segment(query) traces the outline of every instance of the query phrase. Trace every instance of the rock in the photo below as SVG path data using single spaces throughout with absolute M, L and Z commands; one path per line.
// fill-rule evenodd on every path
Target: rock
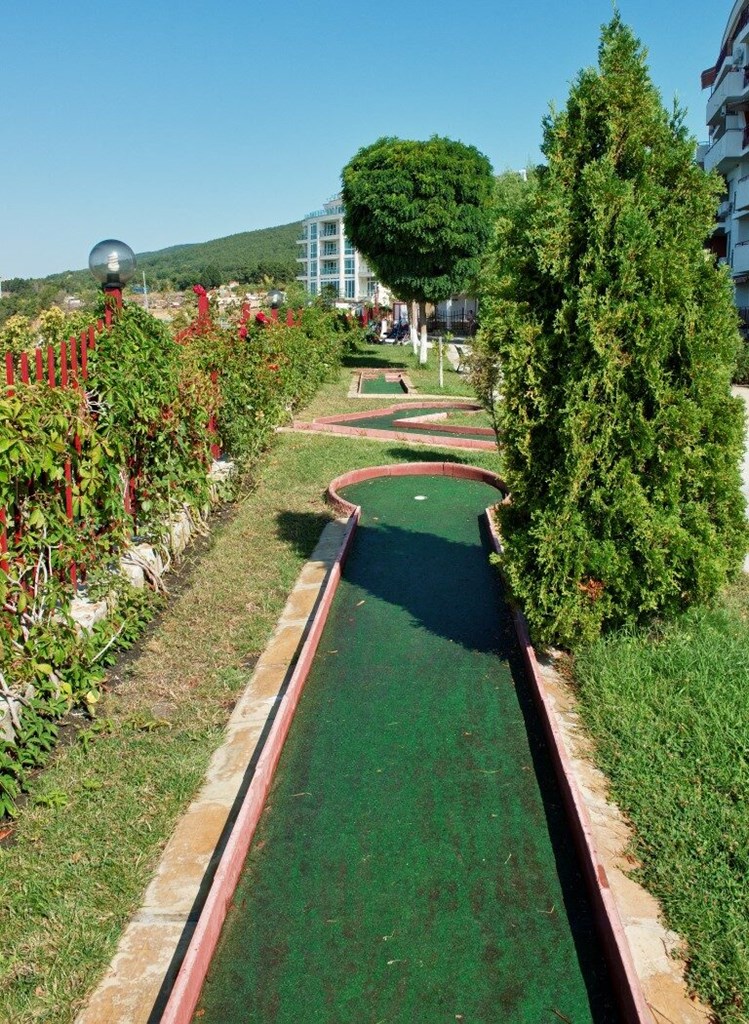
M 145 586 L 145 572 L 142 566 L 131 560 L 127 552 L 120 558 L 120 571 L 129 581 L 134 588 L 142 590 Z
M 169 529 L 170 543 L 170 549 L 176 557 L 179 557 L 188 545 L 193 531 L 193 523 L 188 513 L 184 510 L 172 522 Z
M 9 704 L 8 698 L 0 698 L 0 740 L 10 744 L 15 744 L 16 733 Z M 21 706 L 11 698 L 10 703 L 13 707 L 14 712 L 17 716 Z
M 94 625 L 107 617 L 108 611 L 108 604 L 106 600 L 92 602 L 82 598 L 76 598 L 71 601 L 69 609 L 70 616 L 81 629 L 89 632 L 93 630 Z
M 214 460 L 207 475 L 208 479 L 211 484 L 217 484 L 225 482 L 231 479 L 236 473 L 236 465 L 232 460 L 226 459 Z

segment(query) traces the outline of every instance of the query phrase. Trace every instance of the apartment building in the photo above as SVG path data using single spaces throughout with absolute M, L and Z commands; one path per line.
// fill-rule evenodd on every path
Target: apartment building
M 299 249 L 297 260 L 300 264 L 300 272 L 297 277 L 311 295 L 325 294 L 353 305 L 364 302 L 390 304 L 390 297 L 385 288 L 379 284 L 362 256 L 345 236 L 344 219 L 344 210 L 339 193 L 326 203 L 322 209 L 311 212 L 304 217 L 301 236 L 298 240 Z
M 726 191 L 719 206 L 715 231 L 710 244 L 717 256 L 729 264 L 734 281 L 736 304 L 741 309 L 745 323 L 749 323 L 749 0 L 736 0 L 726 26 L 716 64 L 702 73 L 702 88 L 710 90 L 706 113 L 709 141 L 698 149 L 697 160 L 708 171 L 717 170 L 726 180 Z

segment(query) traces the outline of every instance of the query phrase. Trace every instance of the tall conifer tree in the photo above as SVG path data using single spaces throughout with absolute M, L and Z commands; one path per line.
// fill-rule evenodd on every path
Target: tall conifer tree
M 617 15 L 602 31 L 598 68 L 580 72 L 564 110 L 545 119 L 543 151 L 549 163 L 514 214 L 501 219 L 487 271 L 488 302 L 483 306 L 483 345 L 498 354 L 502 373 L 502 433 L 512 502 L 502 510 L 506 574 L 539 639 L 575 646 L 609 627 L 670 614 L 690 603 L 712 599 L 740 564 L 748 544 L 739 466 L 743 444 L 743 411 L 729 387 L 740 342 L 729 277 L 703 248 L 713 224 L 721 182 L 693 164 L 694 146 L 677 108 L 669 115 L 650 79 L 643 47 Z

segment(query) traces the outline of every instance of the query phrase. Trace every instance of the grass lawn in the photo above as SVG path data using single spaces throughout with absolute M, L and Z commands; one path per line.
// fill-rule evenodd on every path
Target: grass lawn
M 745 1024 L 749 1019 L 749 578 L 743 576 L 715 610 L 694 609 L 670 625 L 652 631 L 610 637 L 576 658 L 575 669 L 584 720 L 597 741 L 599 761 L 611 781 L 613 797 L 634 824 L 637 834 L 635 853 L 641 863 L 640 880 L 662 903 L 670 926 L 685 938 L 689 946 L 689 980 L 698 994 L 716 1010 L 718 1021 Z
M 456 396 L 476 399 L 465 374 L 458 374 L 449 362 L 445 351 L 443 358 L 443 370 L 444 386 L 440 389 L 439 380 L 439 360 L 438 347 L 435 345 L 428 350 L 428 361 L 424 367 L 419 364 L 418 356 L 414 356 L 412 346 L 408 345 L 365 345 L 356 354 L 345 357 L 343 363 L 343 372 L 349 380 L 352 370 L 368 368 L 381 368 L 385 370 L 393 368 L 405 368 L 411 381 L 420 394 Z
M 208 552 L 202 555 L 190 580 L 147 634 L 137 658 L 130 656 L 115 669 L 120 681 L 105 698 L 98 722 L 72 745 L 60 748 L 51 765 L 37 776 L 11 838 L 0 845 L 0 1020 L 21 1024 L 34 1021 L 70 1023 L 112 957 L 124 925 L 137 907 L 173 826 L 197 789 L 236 698 L 249 677 L 253 658 L 262 650 L 285 603 L 289 591 L 330 515 L 322 494 L 332 478 L 352 468 L 407 460 L 465 461 L 497 470 L 497 457 L 493 452 L 457 453 L 322 435 L 282 434 L 264 458 L 253 490 L 213 529 Z M 317 399 L 334 413 L 362 405 L 345 400 L 347 381 L 343 380 Z

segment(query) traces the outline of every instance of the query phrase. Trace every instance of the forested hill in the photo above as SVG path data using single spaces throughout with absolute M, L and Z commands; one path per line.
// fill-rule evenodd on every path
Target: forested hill
M 298 271 L 296 239 L 300 236 L 301 222 L 240 233 L 201 243 L 184 244 L 138 255 L 138 267 L 145 272 L 149 286 L 156 288 L 167 284 L 181 289 L 197 282 L 209 287 L 234 279 L 244 282 L 258 282 L 270 277 L 276 283 L 293 279 Z
M 144 271 L 149 291 L 168 289 L 182 290 L 198 283 L 210 288 L 233 280 L 262 287 L 282 285 L 293 281 L 298 271 L 296 239 L 300 236 L 301 221 L 279 226 L 240 233 L 205 242 L 176 245 L 157 251 L 138 254 L 138 273 L 132 284 L 139 284 L 138 278 Z M 97 285 L 88 270 L 65 271 L 42 279 L 13 278 L 2 282 L 3 299 L 0 303 L 0 325 L 16 312 L 32 317 L 55 302 L 62 302 L 66 295 L 77 295 L 87 300 L 97 292 Z

